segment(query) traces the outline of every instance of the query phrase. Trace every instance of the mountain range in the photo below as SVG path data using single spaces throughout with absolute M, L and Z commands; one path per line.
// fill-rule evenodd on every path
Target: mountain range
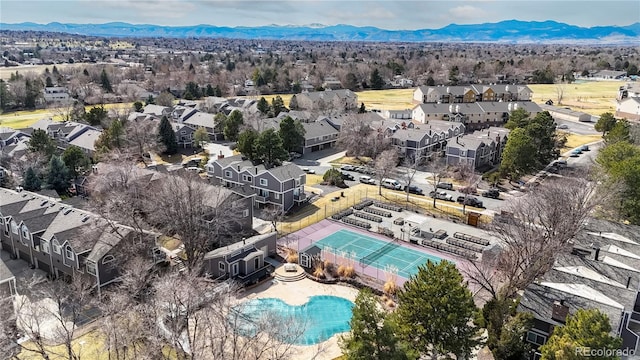
M 328 26 L 313 24 L 305 26 L 285 26 L 273 25 L 254 27 L 220 27 L 209 25 L 181 26 L 165 26 L 145 24 L 133 24 L 118 22 L 99 24 L 70 24 L 53 22 L 46 24 L 39 24 L 26 22 L 14 24 L 0 23 L 0 30 L 23 30 L 57 32 L 83 35 L 113 37 L 166 37 L 183 38 L 190 37 L 213 38 L 258 39 L 316 41 L 360 41 L 383 42 L 490 42 L 513 43 L 577 43 L 600 44 L 640 44 L 640 22 L 625 26 L 599 26 L 586 28 L 553 21 L 530 21 L 508 20 L 502 22 L 465 25 L 451 24 L 438 29 L 400 30 L 388 30 L 375 27 L 358 27 L 344 24 Z

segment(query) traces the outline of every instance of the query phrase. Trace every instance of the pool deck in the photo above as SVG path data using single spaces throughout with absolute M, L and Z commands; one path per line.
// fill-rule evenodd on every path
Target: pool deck
M 276 298 L 280 299 L 290 305 L 301 305 L 307 302 L 311 296 L 320 295 L 330 295 L 344 298 L 354 302 L 359 290 L 355 288 L 343 285 L 331 284 L 322 284 L 305 278 L 301 280 L 293 282 L 289 282 L 269 281 L 249 290 L 244 294 L 243 299 Z M 292 350 L 290 357 L 294 359 L 304 359 L 331 360 L 342 355 L 338 342 L 340 334 L 336 334 L 326 341 L 315 345 L 305 346 L 298 346 L 292 345 Z

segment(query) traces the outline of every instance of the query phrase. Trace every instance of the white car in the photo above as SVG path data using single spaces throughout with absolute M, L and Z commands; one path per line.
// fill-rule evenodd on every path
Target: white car
M 355 169 L 356 168 L 352 165 L 342 165 L 340 169 L 344 171 L 354 171 Z
M 306 168 L 302 168 L 303 171 L 308 174 L 314 174 L 316 173 L 315 170 L 308 168 L 304 167 Z
M 361 183 L 375 185 L 375 180 L 369 176 L 364 175 L 366 176 L 361 176 L 360 175 L 359 180 Z
M 569 128 L 568 125 L 564 124 L 561 124 L 557 126 L 557 129 L 567 129 Z

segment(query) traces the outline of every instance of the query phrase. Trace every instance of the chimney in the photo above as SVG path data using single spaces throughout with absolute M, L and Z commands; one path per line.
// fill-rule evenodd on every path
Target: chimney
M 258 173 L 258 169 L 259 168 L 255 167 L 255 175 L 259 174 Z
M 566 322 L 566 318 L 568 315 L 569 311 L 569 307 L 566 305 L 564 300 L 559 300 L 561 301 L 555 301 L 552 306 L 552 317 L 551 315 L 552 320 L 554 320 L 564 324 Z
M 599 247 L 595 249 L 595 253 L 594 258 L 595 261 L 599 261 L 600 248 Z
M 237 171 L 240 172 L 240 165 L 237 165 Z

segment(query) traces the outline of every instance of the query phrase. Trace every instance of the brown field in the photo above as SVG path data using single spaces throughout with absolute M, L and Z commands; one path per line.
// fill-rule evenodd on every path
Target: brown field
M 624 82 L 618 81 L 589 81 L 580 83 L 568 84 L 533 84 L 529 86 L 533 92 L 532 100 L 538 103 L 543 103 L 550 99 L 554 101 L 554 105 L 569 107 L 573 110 L 585 112 L 594 115 L 598 116 L 605 112 L 610 112 L 615 113 L 616 101 L 616 97 L 619 87 L 624 85 Z M 563 101 L 558 105 L 558 91 L 563 91 Z
M 11 74 L 17 72 L 22 75 L 25 75 L 29 73 L 33 73 L 39 75 L 43 74 L 47 68 L 50 70 L 52 69 L 54 65 L 23 65 L 25 66 L 9 67 L 0 67 L 0 79 L 6 80 L 10 78 Z M 71 68 L 82 68 L 94 66 L 97 64 L 75 63 L 73 64 L 55 64 L 56 68 L 59 70 Z
M 60 121 L 61 117 L 58 110 L 54 108 L 47 109 L 29 110 L 12 112 L 10 113 L 0 114 L 0 126 L 13 128 L 15 129 L 19 129 L 28 127 L 39 120 L 45 118 L 52 118 L 53 120 Z M 133 103 L 113 103 L 111 104 L 104 104 L 105 109 L 110 110 L 118 110 L 132 108 Z M 98 105 L 85 106 L 85 111 L 89 112 L 91 108 Z
M 370 90 L 355 93 L 358 95 L 358 103 L 364 103 L 366 108 L 370 110 L 374 109 L 379 110 L 398 110 L 411 109 L 416 105 L 412 103 L 412 95 L 415 88 L 411 88 L 407 89 Z M 283 100 L 286 106 L 288 106 L 292 95 L 263 95 L 270 103 L 275 96 L 280 96 Z M 255 98 L 259 99 L 260 95 Z

